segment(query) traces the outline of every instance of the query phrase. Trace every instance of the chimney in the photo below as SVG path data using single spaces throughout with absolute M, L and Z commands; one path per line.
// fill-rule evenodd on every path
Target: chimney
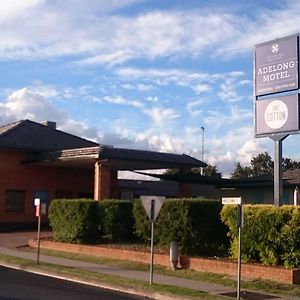
M 53 129 L 56 129 L 56 122 L 50 121 L 44 121 L 40 123 L 43 125 L 49 127 Z

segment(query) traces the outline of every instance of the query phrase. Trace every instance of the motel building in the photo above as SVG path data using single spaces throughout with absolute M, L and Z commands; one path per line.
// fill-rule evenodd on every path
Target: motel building
M 118 182 L 118 170 L 148 170 L 152 169 L 205 167 L 206 164 L 190 156 L 149 151 L 115 148 L 111 146 L 100 145 L 96 143 L 56 129 L 56 123 L 48 121 L 43 123 L 38 123 L 28 120 L 17 121 L 0 127 L 0 223 L 29 223 L 35 221 L 34 199 L 39 198 L 49 206 L 52 199 L 70 198 L 91 198 L 99 201 L 105 199 L 122 199 L 127 190 L 123 191 Z M 185 184 L 179 184 L 177 193 L 178 197 L 190 196 Z

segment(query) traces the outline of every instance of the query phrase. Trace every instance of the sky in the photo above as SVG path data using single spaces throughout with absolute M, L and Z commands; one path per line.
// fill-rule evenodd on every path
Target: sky
M 254 138 L 253 113 L 253 51 L 256 44 L 300 32 L 300 2 L 293 0 L 209 0 L 84 0 L 12 0 L 1 2 L 0 23 L 0 125 L 24 119 L 29 119 L 38 122 L 48 120 L 57 122 L 57 128 L 103 144 L 108 144 L 116 147 L 149 150 L 185 154 L 202 159 L 202 138 L 204 132 L 204 162 L 215 165 L 226 178 L 231 175 L 237 162 L 247 166 L 254 155 L 267 151 L 273 156 L 274 142 L 268 138 Z M 283 156 L 300 161 L 300 135 L 291 135 L 283 142 Z

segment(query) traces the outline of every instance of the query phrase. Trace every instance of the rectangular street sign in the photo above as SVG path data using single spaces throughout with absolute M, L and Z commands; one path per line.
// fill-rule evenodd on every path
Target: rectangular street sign
M 299 84 L 298 73 L 298 35 L 295 35 L 266 42 L 255 46 L 254 59 L 255 90 L 255 96 L 259 96 L 298 89 Z
M 242 203 L 242 197 L 222 197 L 222 204 L 225 205 L 241 205 Z

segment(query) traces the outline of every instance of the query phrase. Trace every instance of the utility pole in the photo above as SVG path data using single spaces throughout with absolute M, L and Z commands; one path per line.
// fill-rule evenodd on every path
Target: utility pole
M 201 127 L 202 133 L 202 145 L 201 158 L 202 163 L 204 160 L 204 128 L 203 126 Z M 203 175 L 203 167 L 201 167 L 201 175 Z

